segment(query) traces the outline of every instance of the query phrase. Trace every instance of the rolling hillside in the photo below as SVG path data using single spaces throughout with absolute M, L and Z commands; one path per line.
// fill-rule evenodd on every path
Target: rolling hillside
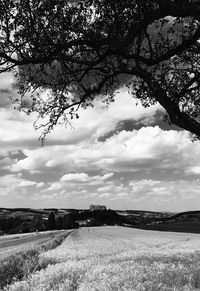
M 177 213 L 165 212 L 159 212 L 140 210 L 115 210 L 93 211 L 86 209 L 57 209 L 53 208 L 49 209 L 14 208 L 0 208 L 0 234 L 18 233 L 23 232 L 43 231 L 48 229 L 47 224 L 48 218 L 50 213 L 53 213 L 56 221 L 55 229 L 70 228 L 74 228 L 73 223 L 71 227 L 63 224 L 64 217 L 70 216 L 77 226 L 91 226 L 112 225 L 117 225 L 126 226 L 144 229 L 164 231 L 187 232 L 200 233 L 200 210 Z M 14 228 L 11 228 L 16 224 Z

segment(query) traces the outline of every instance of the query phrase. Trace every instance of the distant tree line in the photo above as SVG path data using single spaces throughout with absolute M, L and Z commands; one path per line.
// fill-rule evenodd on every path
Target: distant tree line
M 108 225 L 121 224 L 126 222 L 126 218 L 120 215 L 116 212 L 112 210 L 108 209 L 110 210 L 95 210 L 91 211 L 89 210 L 83 211 L 79 213 L 78 214 L 77 220 L 82 220 L 93 219 L 93 221 L 96 221 L 97 225 L 101 225 L 105 224 Z
M 76 221 L 77 216 L 76 213 L 71 212 L 62 216 L 55 217 L 55 214 L 52 212 L 50 212 L 47 222 L 47 230 L 63 229 L 67 229 L 78 228 L 78 224 Z
M 77 228 L 79 226 L 78 225 L 75 221 L 75 217 L 73 213 L 70 213 L 63 216 L 55 216 L 54 212 L 50 212 L 47 220 L 42 218 L 41 216 L 33 217 L 35 218 L 28 218 L 24 219 L 19 216 L 10 217 L 6 218 L 1 218 L 0 221 L 0 235 L 3 234 L 26 233 L 29 232 L 50 230 L 63 229 Z
M 79 227 L 79 221 L 85 221 L 87 226 L 113 225 L 118 224 L 118 225 L 123 224 L 127 222 L 125 217 L 116 213 L 115 211 L 111 210 L 93 210 L 95 211 L 85 210 L 81 211 L 75 210 L 66 214 L 63 216 L 57 214 L 57 211 L 55 211 L 52 208 L 49 214 L 47 219 L 39 215 L 35 216 L 31 218 L 26 217 L 26 218 L 18 216 L 14 216 L 10 217 L 0 218 L 0 234 L 4 234 L 21 233 L 39 231 L 54 230 L 67 229 L 71 229 Z
M 21 225 L 22 227 L 22 220 L 18 215 L 17 217 L 13 217 L 5 218 L 0 219 L 0 231 L 3 233 L 12 233 L 11 230 L 15 229 L 16 231 L 19 230 L 19 226 Z
M 158 218 L 143 217 L 142 214 L 140 217 L 136 217 L 129 215 L 119 215 L 116 211 L 108 209 L 109 210 L 79 210 L 73 209 L 68 213 L 64 215 L 59 215 L 57 209 L 52 208 L 47 216 L 42 216 L 39 212 L 31 217 L 23 216 L 14 216 L 10 217 L 0 218 L 0 235 L 3 234 L 21 233 L 39 231 L 55 230 L 66 229 L 71 229 L 78 228 L 80 224 L 80 226 L 92 226 L 113 225 L 117 225 L 134 226 L 156 222 Z
M 51 230 L 56 229 L 64 229 L 77 228 L 78 226 L 78 222 L 82 221 L 86 221 L 86 225 L 91 226 L 109 225 L 122 224 L 127 222 L 126 218 L 125 217 L 120 215 L 116 212 L 112 210 L 108 209 L 110 210 L 93 210 L 95 211 L 88 210 L 80 211 L 74 210 L 74 211 L 67 214 L 62 217 L 62 216 L 55 217 L 54 213 L 52 211 L 49 215 L 47 223 L 47 229 Z
M 6 234 L 23 233 L 37 231 L 35 230 L 45 231 L 46 229 L 45 221 L 40 217 L 38 217 L 31 219 L 23 219 L 19 216 L 13 216 L 15 217 L 1 218 L 0 221 L 0 234 Z
M 81 210 L 71 209 L 67 214 L 63 215 L 59 215 L 58 209 L 50 209 L 48 216 L 42 216 L 39 212 L 35 212 L 35 215 L 29 217 L 25 215 L 21 216 L 17 216 L 3 217 L 0 218 L 0 235 L 6 234 L 23 233 L 38 231 L 56 230 L 67 229 L 72 229 L 77 228 L 80 226 L 92 226 L 113 225 L 117 225 L 137 227 L 142 228 L 147 226 L 152 228 L 156 225 L 166 223 L 170 223 L 195 222 L 200 223 L 200 212 L 187 212 L 181 213 L 174 215 L 170 215 L 166 217 L 158 215 L 154 216 L 144 215 L 142 214 L 138 216 L 130 215 L 119 215 L 116 211 L 110 210 Z

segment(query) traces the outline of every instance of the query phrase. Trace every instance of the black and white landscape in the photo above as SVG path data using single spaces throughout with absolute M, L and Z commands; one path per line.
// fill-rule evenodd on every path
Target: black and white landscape
M 199 257 L 200 206 L 200 0 L 63 0 L 0 0 L 0 244 L 0 290 L 76 290 L 83 291 L 106 290 L 189 291 L 200 289 Z

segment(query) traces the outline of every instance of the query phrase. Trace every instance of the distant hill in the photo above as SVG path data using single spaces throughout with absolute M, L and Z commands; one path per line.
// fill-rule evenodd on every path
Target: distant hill
M 55 217 L 57 227 L 62 228 L 62 220 L 66 219 L 66 216 L 70 217 L 77 225 L 82 226 L 118 225 L 155 230 L 170 231 L 193 232 L 200 233 L 200 210 L 182 212 L 178 213 L 166 212 L 162 212 L 139 210 L 103 210 L 93 211 L 86 209 L 60 208 L 62 209 L 52 208 L 37 209 L 27 208 L 0 208 L 0 234 L 8 233 L 27 232 L 37 230 L 46 230 L 47 226 L 47 221 L 50 213 L 53 213 Z
M 20 216 L 21 218 L 36 217 L 41 216 L 44 218 L 48 218 L 48 216 L 50 212 L 54 212 L 57 216 L 58 215 L 62 216 L 70 212 L 72 212 L 76 209 L 55 209 L 57 208 L 41 209 L 23 208 L 0 208 L 0 219 L 13 217 Z
M 137 210 L 114 210 L 118 213 L 122 215 L 126 215 L 141 216 L 151 216 L 160 217 L 160 216 L 164 217 L 168 217 L 172 215 L 175 215 L 175 213 L 169 212 L 157 212 L 153 211 Z

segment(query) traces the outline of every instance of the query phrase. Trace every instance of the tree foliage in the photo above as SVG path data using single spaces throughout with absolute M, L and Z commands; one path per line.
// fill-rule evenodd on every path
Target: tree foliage
M 197 136 L 200 136 L 200 101 L 200 0 L 92 0 L 78 1 L 44 0 L 0 0 L 0 27 L 1 31 L 0 42 L 0 72 L 14 71 L 17 81 L 16 85 L 21 98 L 14 101 L 20 109 L 28 113 L 37 112 L 39 118 L 49 118 L 44 125 L 44 136 L 58 123 L 67 123 L 74 118 L 78 118 L 78 111 L 80 107 L 86 108 L 92 105 L 95 99 L 99 98 L 108 104 L 114 100 L 114 94 L 117 89 L 126 85 L 133 96 L 139 98 L 144 106 L 149 106 L 157 102 L 161 104 L 166 111 L 169 122 L 189 131 Z M 42 94 L 46 89 L 49 94 Z M 41 125 L 37 123 L 36 127 Z
M 55 216 L 53 212 L 50 212 L 48 217 L 47 224 L 47 229 L 50 230 L 55 230 L 56 228 L 56 223 Z

